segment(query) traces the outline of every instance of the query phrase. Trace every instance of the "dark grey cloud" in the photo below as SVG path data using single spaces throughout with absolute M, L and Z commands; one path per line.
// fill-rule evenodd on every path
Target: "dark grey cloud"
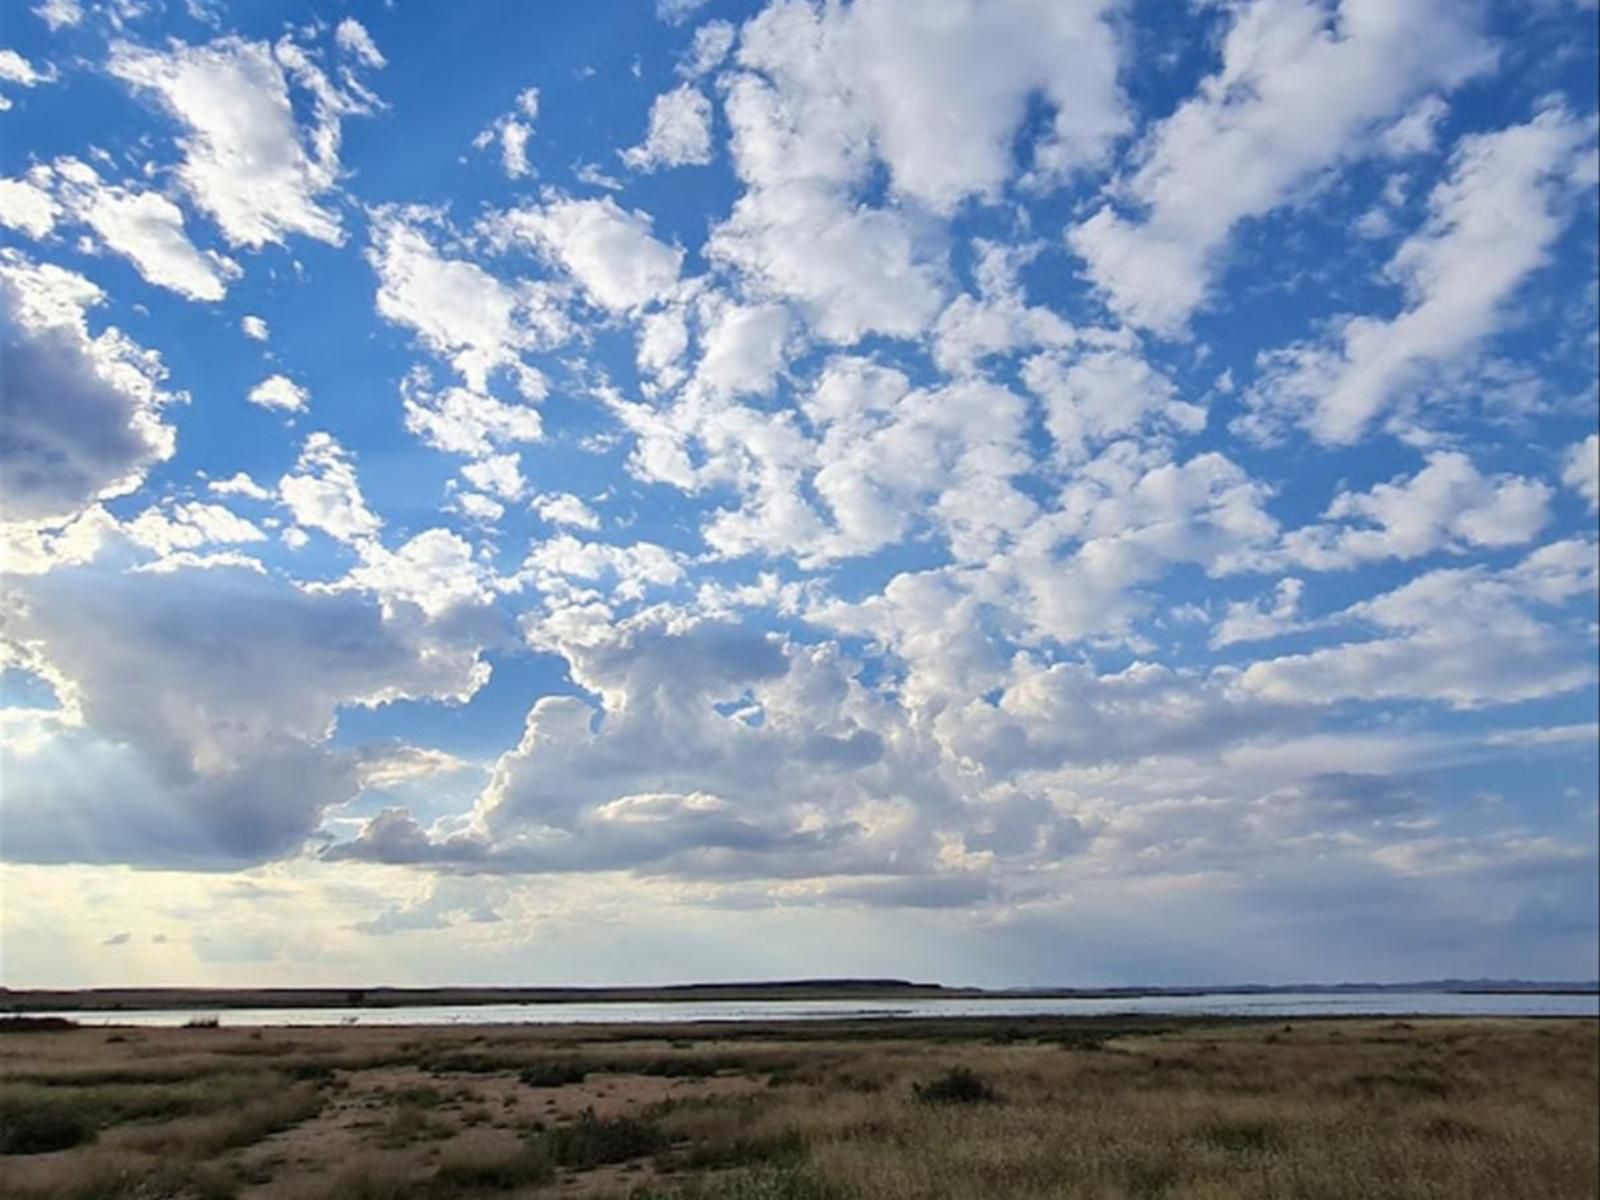
M 473 647 L 436 644 L 422 624 L 389 622 L 378 602 L 359 592 L 308 592 L 281 580 L 237 568 L 189 569 L 166 573 L 119 572 L 109 565 L 65 570 L 17 581 L 4 593 L 4 635 L 31 647 L 72 686 L 85 728 L 64 730 L 41 750 L 6 750 L 7 810 L 2 833 L 6 857 L 22 861 L 79 861 L 222 867 L 281 857 L 296 850 L 317 826 L 326 807 L 352 798 L 359 788 L 360 757 L 326 743 L 340 707 L 405 696 L 450 696 L 470 693 L 477 684 Z
M 154 402 L 156 369 L 124 340 L 90 342 L 83 331 L 69 324 L 50 325 L 24 319 L 19 284 L 0 270 L 0 509 L 9 520 L 35 521 L 68 519 L 104 495 L 132 490 L 149 467 L 172 453 L 171 431 L 161 426 Z

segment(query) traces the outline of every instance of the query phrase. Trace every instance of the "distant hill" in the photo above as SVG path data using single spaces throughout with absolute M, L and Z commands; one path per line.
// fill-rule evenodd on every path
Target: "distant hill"
M 1046 987 L 988 989 L 884 978 L 844 978 L 757 980 L 614 987 L 394 987 L 381 985 L 328 988 L 193 988 L 0 989 L 0 1011 L 15 1013 L 111 1010 L 368 1007 L 377 1008 L 454 1005 L 787 1000 L 1046 998 L 1124 999 L 1148 996 L 1380 993 L 1535 994 L 1580 995 L 1600 993 L 1600 981 L 1532 981 L 1516 979 L 1450 979 L 1392 983 L 1351 982 L 1330 984 L 1183 986 L 1162 985 L 1100 988 Z

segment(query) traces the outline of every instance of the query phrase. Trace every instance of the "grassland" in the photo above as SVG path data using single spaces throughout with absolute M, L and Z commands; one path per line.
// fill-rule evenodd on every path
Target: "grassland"
M 1035 1019 L 1006 1021 L 918 1021 L 779 1026 L 196 1029 L 72 1029 L 0 1034 L 0 1195 L 78 1200 L 251 1197 L 260 1200 L 432 1200 L 460 1196 L 591 1197 L 642 1200 L 818 1200 L 1009 1197 L 1431 1197 L 1594 1197 L 1600 1162 L 1600 1027 L 1592 1020 L 1198 1022 Z

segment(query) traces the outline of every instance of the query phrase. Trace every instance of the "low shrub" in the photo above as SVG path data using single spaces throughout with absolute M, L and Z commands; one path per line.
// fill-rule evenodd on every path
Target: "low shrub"
M 552 1062 L 532 1065 L 522 1070 L 519 1074 L 520 1082 L 531 1087 L 558 1087 L 584 1082 L 588 1075 L 588 1070 L 574 1063 L 566 1062 Z
M 44 1153 L 67 1149 L 93 1139 L 96 1132 L 95 1124 L 83 1114 L 61 1106 L 43 1106 L 26 1109 L 0 1111 L 0 1155 L 22 1155 Z
M 596 1115 L 592 1109 L 585 1109 L 572 1124 L 555 1127 L 537 1136 L 534 1143 L 548 1152 L 550 1158 L 559 1166 L 581 1169 L 616 1163 L 657 1152 L 667 1146 L 669 1139 L 663 1130 L 653 1123 L 626 1116 L 603 1118 Z
M 477 1149 L 470 1154 L 462 1152 L 441 1161 L 432 1178 L 433 1190 L 448 1195 L 453 1195 L 462 1190 L 510 1190 L 541 1185 L 552 1181 L 556 1175 L 554 1165 L 543 1148 L 533 1144 L 517 1147 L 513 1152 L 496 1154 Z
M 990 1103 L 998 1101 L 1000 1097 L 993 1087 L 969 1068 L 961 1065 L 950 1069 L 943 1075 L 927 1083 L 912 1085 L 916 1098 L 924 1103 L 959 1104 Z

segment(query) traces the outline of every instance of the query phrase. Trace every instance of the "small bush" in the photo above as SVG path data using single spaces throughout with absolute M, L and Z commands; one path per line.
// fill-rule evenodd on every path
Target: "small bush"
M 653 1123 L 626 1116 L 599 1118 L 592 1109 L 586 1109 L 573 1124 L 554 1128 L 538 1136 L 536 1143 L 548 1151 L 550 1158 L 560 1166 L 581 1169 L 616 1163 L 656 1152 L 668 1144 L 668 1136 Z
M 533 1065 L 522 1070 L 519 1074 L 520 1082 L 531 1087 L 558 1087 L 584 1082 L 588 1075 L 588 1071 L 574 1063 L 553 1062 Z
M 459 1190 L 507 1190 L 541 1185 L 553 1181 L 556 1169 L 542 1146 L 529 1143 L 508 1154 L 495 1154 L 476 1149 L 469 1155 L 463 1152 L 449 1158 L 440 1164 L 432 1178 L 436 1188 L 446 1189 L 445 1194 L 452 1195 Z
M 188 1029 L 214 1029 L 219 1028 L 221 1023 L 219 1015 L 198 1015 L 185 1020 L 183 1028 Z
M 1000 1100 L 994 1088 L 969 1068 L 957 1065 L 935 1080 L 922 1084 L 913 1085 L 914 1095 L 924 1103 L 958 1104 L 990 1103 Z
M 44 1106 L 35 1108 L 0 1113 L 0 1155 L 22 1155 L 44 1153 L 71 1148 L 93 1138 L 96 1131 L 94 1125 L 84 1115 L 61 1106 Z

